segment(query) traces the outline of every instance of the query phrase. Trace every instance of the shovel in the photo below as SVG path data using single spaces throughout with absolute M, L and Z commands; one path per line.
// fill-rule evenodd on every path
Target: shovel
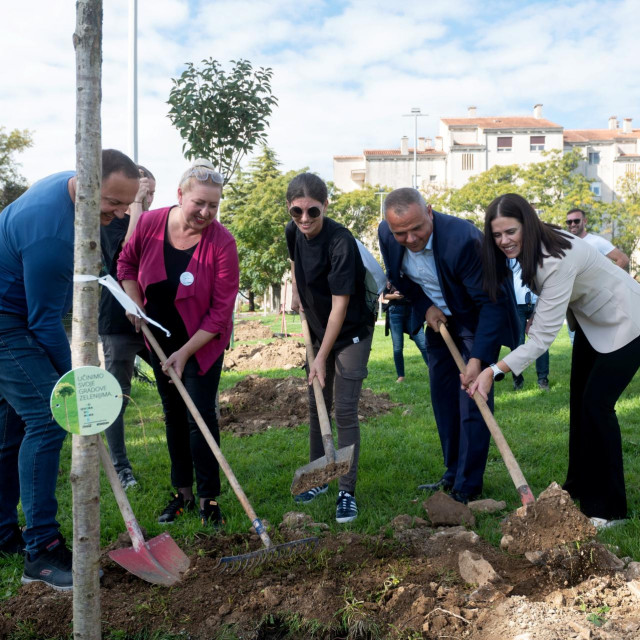
M 500 453 L 517 490 L 523 505 L 535 503 L 535 498 L 501 430 L 483 397 L 476 391 L 472 397 L 477 405 Z M 462 357 L 445 324 L 439 324 L 439 330 L 462 375 L 466 372 L 466 366 Z
M 265 548 L 249 553 L 221 558 L 218 565 L 221 569 L 235 572 L 255 566 L 269 560 L 293 554 L 312 546 L 316 546 L 318 542 L 318 537 L 306 538 L 276 545 L 271 541 L 264 525 L 257 515 L 201 415 L 181 380 L 171 365 L 168 369 L 169 375 L 217 460 L 234 492 L 251 522 L 256 533 L 260 536 Z M 147 340 L 163 364 L 167 358 L 154 336 L 143 320 L 141 328 Z
M 171 537 L 168 533 L 164 533 L 146 542 L 125 493 L 121 485 L 111 459 L 101 438 L 99 438 L 99 452 L 103 467 L 111 486 L 132 541 L 133 547 L 114 550 L 109 552 L 109 557 L 128 571 L 150 583 L 171 586 L 181 579 L 181 575 L 188 569 L 190 562 L 188 558 Z
M 291 494 L 296 495 L 322 485 L 347 473 L 353 464 L 355 445 L 341 448 L 337 452 L 334 446 L 330 420 L 327 411 L 321 385 L 318 379 L 314 376 L 313 387 L 325 455 L 296 470 L 291 487 Z M 309 328 L 304 312 L 300 309 L 300 315 L 309 366 L 314 363 L 314 355 Z

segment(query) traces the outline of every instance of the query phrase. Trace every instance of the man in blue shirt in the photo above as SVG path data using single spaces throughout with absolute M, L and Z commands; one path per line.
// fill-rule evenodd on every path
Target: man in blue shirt
M 427 322 L 426 338 L 432 405 L 440 438 L 446 470 L 440 480 L 418 487 L 427 491 L 448 490 L 453 498 L 464 503 L 476 498 L 481 493 L 488 452 L 490 435 L 478 408 L 461 387 L 470 385 L 483 368 L 496 361 L 502 343 L 512 348 L 516 346 L 519 325 L 511 286 L 493 303 L 482 288 L 482 269 L 479 251 L 482 233 L 468 221 L 433 211 L 416 189 L 402 188 L 389 193 L 384 204 L 386 219 L 380 223 L 378 232 L 381 250 L 390 282 L 412 302 L 411 331 L 417 331 Z M 456 365 L 439 331 L 440 323 L 445 323 L 459 349 L 466 364 L 466 375 L 460 376 Z M 494 399 L 491 395 L 488 405 L 492 408 Z
M 48 177 L 38 182 L 0 213 L 0 553 L 18 553 L 25 549 L 25 565 L 22 582 L 42 581 L 59 590 L 72 589 L 71 554 L 59 532 L 55 492 L 60 452 L 66 432 L 54 422 L 48 401 L 58 378 L 71 369 L 71 352 L 61 319 L 72 308 L 74 220 L 77 181 L 74 172 L 63 172 Z M 121 218 L 136 195 L 139 182 L 138 168 L 126 155 L 114 150 L 104 150 L 102 154 L 102 181 L 100 211 L 101 224 L 108 224 L 116 217 Z M 17 504 L 21 500 L 26 522 L 23 532 L 18 526 Z

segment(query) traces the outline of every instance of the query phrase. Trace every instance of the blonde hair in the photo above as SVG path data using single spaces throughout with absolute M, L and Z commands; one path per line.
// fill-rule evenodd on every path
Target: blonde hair
M 224 178 L 215 168 L 211 162 L 203 158 L 197 158 L 192 164 L 183 174 L 179 183 L 179 188 L 184 192 L 189 191 L 194 185 L 194 180 L 201 183 L 206 183 L 211 182 L 213 186 L 217 186 L 222 190 L 224 183 Z

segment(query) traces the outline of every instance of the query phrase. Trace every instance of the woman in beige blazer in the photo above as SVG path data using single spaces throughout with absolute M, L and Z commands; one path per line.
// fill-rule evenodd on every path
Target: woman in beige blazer
M 600 525 L 606 520 L 626 518 L 627 510 L 620 430 L 615 411 L 616 402 L 640 366 L 640 284 L 583 240 L 541 221 L 532 206 L 518 194 L 506 194 L 495 199 L 486 211 L 483 251 L 484 287 L 494 299 L 502 282 L 510 275 L 507 259 L 517 258 L 522 268 L 522 280 L 538 297 L 534 318 L 529 330 L 529 340 L 497 363 L 483 370 L 468 392 L 472 395 L 477 389 L 485 398 L 493 383 L 509 371 L 519 374 L 549 348 L 567 317 L 570 328 L 575 330 L 570 387 L 570 416 L 569 467 L 564 487 L 574 499 L 579 499 L 582 511 Z

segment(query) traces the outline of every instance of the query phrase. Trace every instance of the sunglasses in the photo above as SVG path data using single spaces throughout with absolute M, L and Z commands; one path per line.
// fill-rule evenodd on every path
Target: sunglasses
M 566 225 L 568 226 L 577 225 L 581 223 L 581 219 L 567 219 L 566 221 Z
M 314 206 L 306 209 L 306 211 L 309 217 L 314 219 L 320 216 L 322 212 L 321 208 Z M 292 218 L 299 218 L 303 215 L 304 211 L 302 208 L 295 206 L 288 209 Z
M 207 167 L 199 165 L 192 168 L 188 173 L 186 177 L 195 177 L 198 181 L 202 182 L 206 182 L 209 180 L 215 184 L 222 185 L 224 181 L 223 176 L 216 171 L 212 170 Z

